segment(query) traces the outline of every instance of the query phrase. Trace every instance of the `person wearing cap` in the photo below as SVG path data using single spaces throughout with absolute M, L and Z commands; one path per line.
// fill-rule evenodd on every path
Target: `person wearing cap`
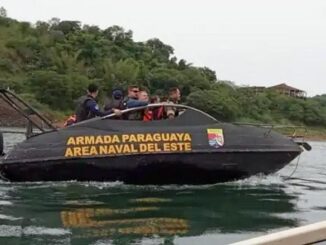
M 123 90 L 119 88 L 115 88 L 112 92 L 111 98 L 106 100 L 105 106 L 104 109 L 106 111 L 113 110 L 118 116 L 121 114 L 121 110 L 123 110 L 127 108 L 126 103 L 124 100 L 124 95 Z

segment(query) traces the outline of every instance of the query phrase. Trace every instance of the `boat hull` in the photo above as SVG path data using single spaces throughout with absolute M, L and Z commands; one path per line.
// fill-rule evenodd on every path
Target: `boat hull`
M 88 181 L 120 181 L 129 184 L 207 184 L 230 181 L 245 178 L 253 175 L 274 173 L 282 168 L 300 154 L 300 151 L 246 151 L 242 152 L 199 153 L 173 154 L 157 154 L 137 155 L 106 157 L 48 160 L 43 162 L 7 163 L 0 165 L 0 170 L 2 178 L 12 181 L 63 181 L 67 180 Z
M 51 129 L 45 131 L 36 121 L 24 114 L 31 123 L 28 132 L 26 140 L 16 145 L 11 151 L 7 153 L 0 165 L 0 177 L 12 181 L 63 181 L 67 180 L 88 181 L 120 181 L 130 184 L 206 184 L 229 181 L 244 178 L 258 174 L 269 174 L 277 171 L 290 162 L 302 152 L 301 147 L 290 138 L 273 131 L 273 127 L 264 125 L 249 125 L 226 123 L 220 122 L 211 116 L 194 108 L 182 105 L 172 105 L 180 111 L 179 116 L 172 119 L 154 120 L 150 121 L 132 120 L 121 120 L 126 116 L 154 108 L 171 107 L 171 104 L 156 104 L 147 106 L 127 109 L 123 111 L 123 117 L 115 118 L 115 114 L 102 117 L 98 117 L 83 121 L 62 129 L 57 129 L 35 111 L 31 110 Z M 37 127 L 42 132 L 33 132 L 33 126 Z

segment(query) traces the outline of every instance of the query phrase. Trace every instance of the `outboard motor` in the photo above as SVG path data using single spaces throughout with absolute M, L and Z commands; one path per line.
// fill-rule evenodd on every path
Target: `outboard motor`
M 4 154 L 4 148 L 3 135 L 1 131 L 0 134 L 0 156 L 3 156 Z

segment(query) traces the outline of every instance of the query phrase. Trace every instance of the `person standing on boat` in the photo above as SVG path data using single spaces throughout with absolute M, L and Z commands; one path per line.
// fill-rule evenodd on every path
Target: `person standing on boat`
M 163 119 L 164 113 L 164 106 L 158 106 L 160 107 L 156 107 L 152 108 L 153 114 L 153 120 L 159 120 Z M 151 97 L 150 102 L 152 104 L 157 104 L 161 102 L 160 97 L 157 95 L 155 95 Z M 167 100 L 168 99 L 164 100 L 167 101 Z M 162 102 L 164 102 L 163 100 Z
M 120 88 L 116 88 L 112 90 L 111 98 L 106 98 L 104 109 L 106 111 L 114 110 L 116 115 L 115 119 L 122 119 L 121 114 L 123 110 L 127 108 L 126 103 L 126 102 L 124 99 L 124 94 L 122 89 Z
M 149 121 L 153 120 L 153 112 L 152 108 L 148 108 L 144 109 L 144 110 L 142 114 L 143 114 L 142 120 L 145 121 Z M 149 96 L 147 92 L 148 91 L 142 90 L 141 90 L 138 95 L 138 97 L 139 101 L 143 101 L 149 103 L 150 101 Z
M 125 101 L 127 108 L 132 108 L 144 106 L 148 105 L 148 100 L 146 101 L 139 100 L 139 93 L 140 91 L 138 86 L 132 85 L 128 87 L 128 94 L 126 98 L 125 97 Z M 129 112 L 126 118 L 128 119 L 126 120 L 142 120 L 142 111 L 138 110 L 136 111 Z
M 149 103 L 149 97 L 147 91 L 143 90 L 141 90 L 140 92 L 139 90 L 138 99 L 139 101 L 143 101 Z
M 169 89 L 169 99 L 167 102 L 167 103 L 172 104 L 179 104 L 179 102 L 181 98 L 181 94 L 179 88 L 175 87 L 173 87 Z M 171 119 L 178 116 L 179 115 L 179 111 L 178 108 L 170 106 L 169 106 L 165 108 L 165 113 L 167 118 Z
M 120 113 L 120 110 L 116 109 L 112 109 L 105 111 L 101 111 L 96 101 L 96 98 L 98 94 L 99 90 L 97 85 L 95 84 L 90 84 L 88 87 L 87 91 L 87 95 L 82 97 L 78 99 L 76 113 L 76 122 L 80 122 L 98 116 L 102 116 L 100 117 L 114 113 Z
M 105 111 L 115 109 L 123 110 L 127 108 L 127 107 L 126 103 L 124 99 L 124 95 L 123 90 L 119 88 L 114 88 L 112 92 L 111 98 L 107 98 L 106 100 L 104 109 Z
M 139 94 L 140 90 L 138 86 L 132 85 L 128 87 L 128 94 L 126 98 L 125 99 L 127 108 L 131 108 L 144 106 L 148 105 L 148 101 L 139 100 Z

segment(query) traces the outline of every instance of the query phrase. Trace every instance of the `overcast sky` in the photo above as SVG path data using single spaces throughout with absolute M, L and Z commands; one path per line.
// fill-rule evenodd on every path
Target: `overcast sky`
M 22 0 L 0 0 L 0 5 L 6 8 L 9 17 L 34 23 L 38 20 L 46 21 L 56 16 L 62 20 L 78 20 L 85 24 L 99 25 L 102 29 L 116 24 L 134 32 L 134 41 L 145 41 L 154 37 L 158 38 L 175 49 L 175 54 L 179 59 L 183 58 L 196 66 L 206 66 L 216 71 L 217 77 L 221 79 L 234 81 L 238 85 L 245 85 L 268 86 L 284 82 L 288 84 L 307 91 L 309 96 L 326 93 L 326 0 L 269 0 L 173 0 L 156 1 L 150 0 Z

